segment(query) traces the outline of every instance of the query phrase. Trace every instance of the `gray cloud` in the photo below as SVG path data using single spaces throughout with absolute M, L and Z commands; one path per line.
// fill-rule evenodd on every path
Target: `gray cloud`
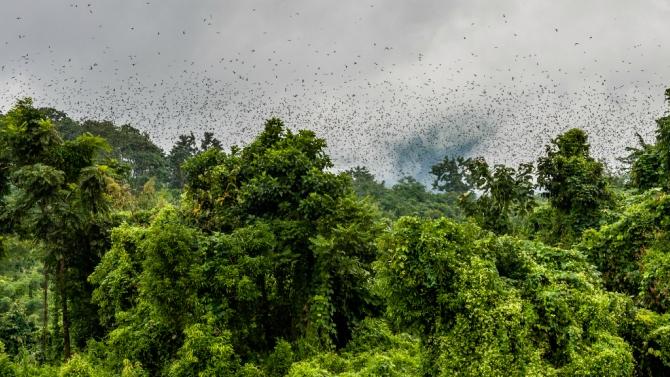
M 546 142 L 557 133 L 573 126 L 589 130 L 595 154 L 612 162 L 633 142 L 636 131 L 651 139 L 655 118 L 664 113 L 663 90 L 670 82 L 670 50 L 664 40 L 669 32 L 670 5 L 663 0 L 525 1 L 311 1 L 175 1 L 32 0 L 7 2 L 0 14 L 0 109 L 5 110 L 20 96 L 33 96 L 39 104 L 59 108 L 76 117 L 102 118 L 137 125 L 168 149 L 178 132 L 213 130 L 227 145 L 246 142 L 261 129 L 264 118 L 280 115 L 292 128 L 311 128 L 327 139 L 337 167 L 344 168 L 360 164 L 370 166 L 382 180 L 392 181 L 406 173 L 426 176 L 427 162 L 450 152 L 484 156 L 495 162 L 514 163 L 535 159 Z

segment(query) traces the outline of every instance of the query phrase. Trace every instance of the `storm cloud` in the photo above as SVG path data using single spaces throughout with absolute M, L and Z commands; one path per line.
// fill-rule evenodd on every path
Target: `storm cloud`
M 426 177 L 429 166 L 445 154 L 482 155 L 493 162 L 513 164 L 534 159 L 548 140 L 567 128 L 580 127 L 588 130 L 596 156 L 613 162 L 635 143 L 635 131 L 652 140 L 655 119 L 664 113 L 663 89 L 670 84 L 670 49 L 665 41 L 670 33 L 670 3 L 660 0 L 528 1 L 514 0 L 492 1 L 176 1 L 172 0 L 120 1 L 32 0 L 3 2 L 0 17 L 0 111 L 6 111 L 18 97 L 32 96 L 39 106 L 52 106 L 78 118 L 106 119 L 139 127 L 167 150 L 179 133 L 212 131 L 227 145 L 246 143 L 261 129 L 264 119 L 279 115 L 292 129 L 311 128 L 327 140 L 337 168 L 367 165 L 381 178 L 391 182 L 406 174 Z

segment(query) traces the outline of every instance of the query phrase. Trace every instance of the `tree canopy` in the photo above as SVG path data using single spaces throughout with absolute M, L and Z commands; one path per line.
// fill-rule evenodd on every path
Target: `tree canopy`
M 433 189 L 413 177 L 403 177 L 391 185 L 381 182 L 364 166 L 340 172 L 328 156 L 326 141 L 309 130 L 292 130 L 276 117 L 266 121 L 262 132 L 247 144 L 228 148 L 209 131 L 198 141 L 193 133 L 181 135 L 167 155 L 136 128 L 91 120 L 76 122 L 57 110 L 35 108 L 30 99 L 22 99 L 0 121 L 0 376 L 176 377 L 207 376 L 255 377 L 380 376 L 664 376 L 670 374 L 670 251 L 668 247 L 670 204 L 665 177 L 663 117 L 655 144 L 644 144 L 629 156 L 630 176 L 613 177 L 591 155 L 586 132 L 575 128 L 553 138 L 536 164 L 490 165 L 483 157 L 447 156 L 433 167 Z

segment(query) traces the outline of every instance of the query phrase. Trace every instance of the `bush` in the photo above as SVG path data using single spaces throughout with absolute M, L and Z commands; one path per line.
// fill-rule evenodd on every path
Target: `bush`
M 14 366 L 8 356 L 4 351 L 4 345 L 0 340 L 0 376 L 9 377 L 16 377 L 16 370 Z
M 123 362 L 123 368 L 121 373 L 121 377 L 148 377 L 148 373 L 144 370 L 139 362 L 133 363 L 126 359 Z
M 87 360 L 80 355 L 76 354 L 69 359 L 68 362 L 61 367 L 58 376 L 61 377 L 97 377 L 94 373 L 94 369 Z
M 226 331 L 220 332 L 209 325 L 201 324 L 196 324 L 188 327 L 185 331 L 186 338 L 183 345 L 177 354 L 177 359 L 169 367 L 167 374 L 170 377 L 234 377 L 239 367 L 239 361 L 230 342 L 230 333 Z
M 266 362 L 266 372 L 269 377 L 282 377 L 286 375 L 293 361 L 294 357 L 290 343 L 284 340 L 279 340 L 276 345 L 272 354 L 271 353 Z

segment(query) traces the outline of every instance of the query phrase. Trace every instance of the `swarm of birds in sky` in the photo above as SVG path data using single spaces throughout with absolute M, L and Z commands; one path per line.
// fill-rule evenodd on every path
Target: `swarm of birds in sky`
M 311 129 L 327 140 L 330 153 L 338 169 L 366 165 L 380 178 L 391 182 L 405 175 L 422 176 L 444 155 L 483 156 L 495 163 L 515 164 L 535 159 L 549 140 L 568 128 L 579 127 L 588 131 L 594 154 L 612 165 L 636 143 L 635 132 L 652 142 L 655 119 L 667 110 L 662 91 L 670 85 L 670 50 L 665 40 L 670 31 L 670 3 L 660 0 L 532 1 L 336 1 L 150 1 L 38 0 L 3 4 L 0 19 L 0 112 L 6 112 L 19 97 L 32 96 L 39 106 L 55 107 L 76 119 L 110 120 L 146 131 L 156 143 L 168 151 L 178 134 L 212 132 L 227 146 L 245 144 L 262 129 L 264 120 L 277 115 L 292 129 Z

